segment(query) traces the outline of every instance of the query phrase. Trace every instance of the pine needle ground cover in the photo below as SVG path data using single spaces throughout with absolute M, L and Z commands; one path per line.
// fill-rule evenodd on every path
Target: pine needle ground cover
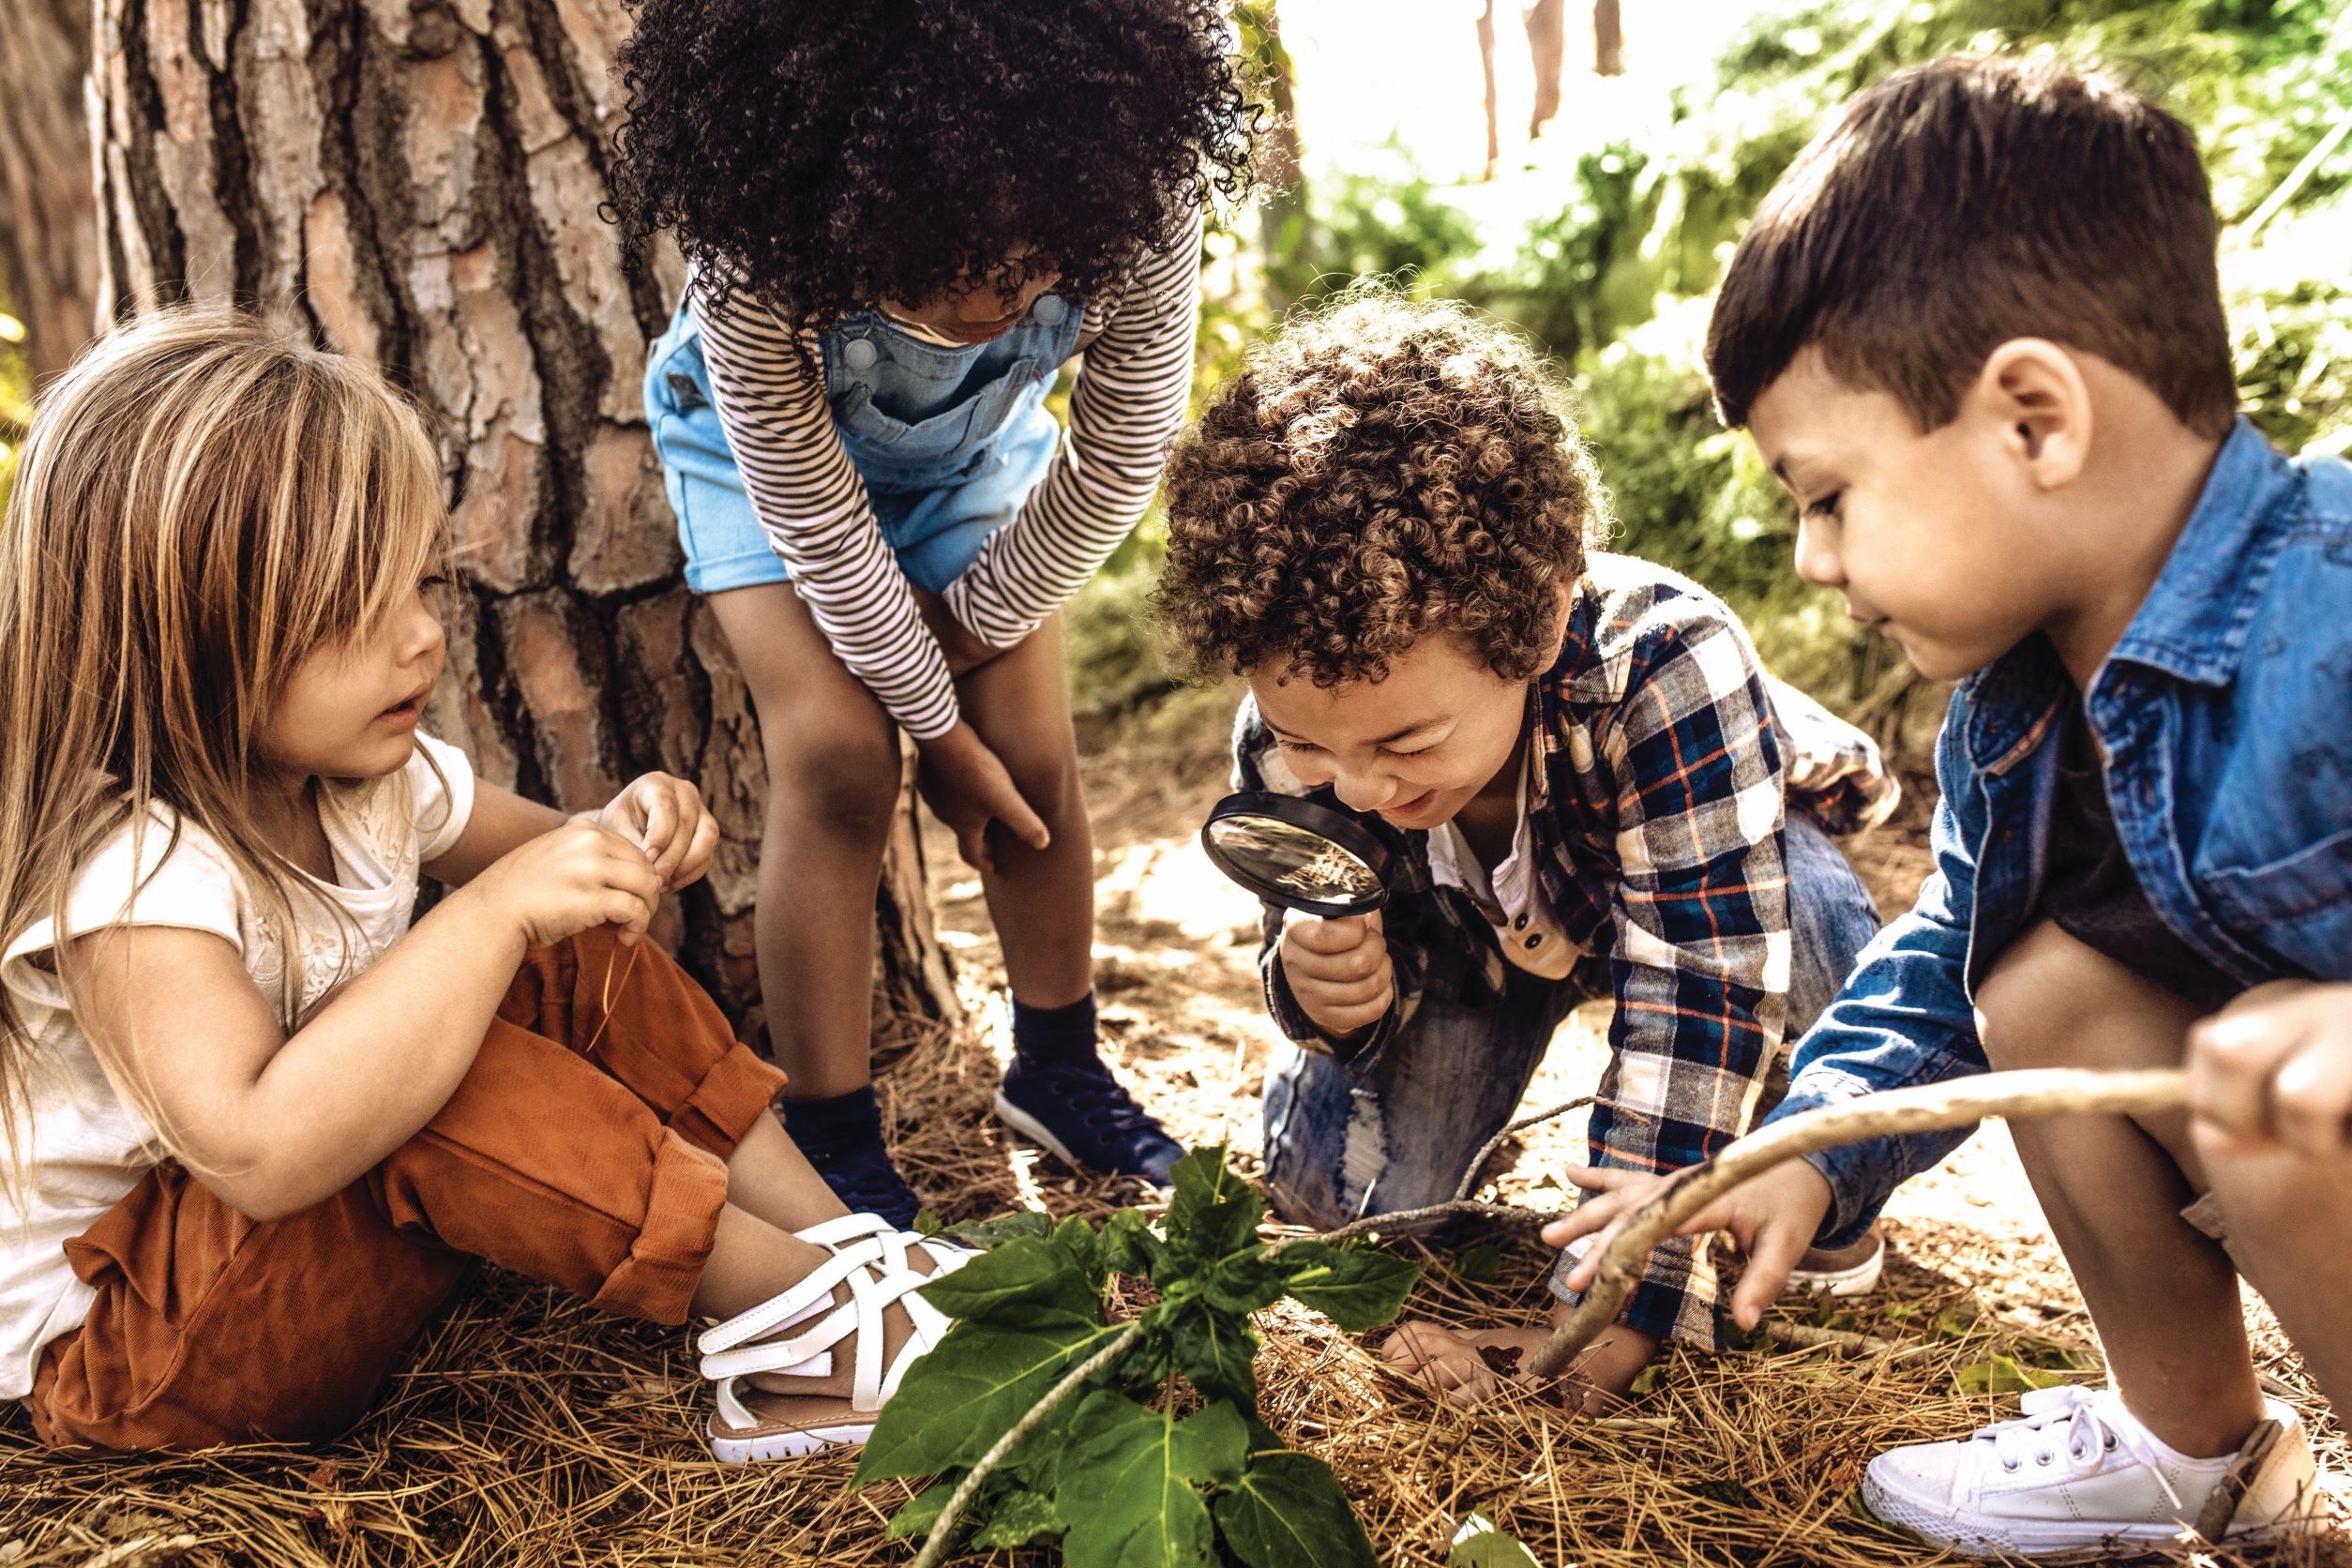
M 1854 1500 L 1862 1464 L 1881 1446 L 1952 1435 L 2013 1411 L 2015 1392 L 2042 1380 L 2096 1380 L 2087 1319 L 1997 1132 L 1897 1198 L 1887 1289 L 1847 1309 L 1792 1311 L 1788 1321 L 1887 1341 L 1892 1353 L 1763 1341 L 1722 1357 L 1670 1356 L 1624 1415 L 1604 1425 L 1573 1419 L 1529 1396 L 1470 1412 L 1431 1401 L 1382 1371 L 1372 1344 L 1289 1299 L 1256 1313 L 1258 1418 L 1279 1442 L 1329 1467 L 1382 1563 L 1445 1565 L 1459 1521 L 1479 1512 L 1549 1568 L 1635 1568 L 1662 1563 L 1878 1565 L 1944 1560 L 1863 1517 Z M 915 1547 L 886 1530 L 918 1488 L 895 1478 L 852 1490 L 856 1453 L 742 1470 L 711 1463 L 698 1438 L 706 1398 L 684 1334 L 603 1318 L 529 1282 L 494 1274 L 423 1344 L 371 1418 L 339 1441 L 313 1446 L 254 1445 L 157 1461 L 63 1461 L 38 1451 L 21 1414 L 0 1415 L 0 1568 L 134 1568 L 138 1564 L 784 1565 L 907 1564 Z M 1111 1055 L 1187 1142 L 1251 1144 L 1268 1045 L 1255 996 L 1248 914 L 1189 844 L 1215 778 L 1127 766 L 1089 778 L 1103 842 L 1102 988 Z M 908 1174 L 950 1222 L 1033 1208 L 1103 1224 L 1141 1196 L 1120 1181 L 1080 1179 L 1005 1135 L 986 1114 L 1004 1041 L 992 1021 L 965 1036 L 907 1041 L 881 1081 Z M 1455 1322 L 1535 1321 L 1546 1309 L 1544 1252 L 1502 1229 L 1397 1254 L 1425 1264 L 1402 1313 Z M 1482 1196 L 1548 1209 L 1564 1201 L 1548 1174 L 1581 1150 L 1581 1124 L 1569 1118 L 1506 1146 Z M 951 852 L 934 856 L 943 924 L 977 1000 L 995 971 L 992 939 Z M 2269 1319 L 2253 1315 L 2264 1370 L 2314 1422 L 2323 1469 L 2352 1473 L 2352 1452 Z M 1554 1104 L 1591 1087 L 1601 1019 L 1579 1014 L 1530 1091 L 1530 1104 Z M 2352 1567 L 2342 1534 L 2268 1552 L 2158 1553 L 2131 1561 Z M 1155 1304 L 1148 1285 L 1123 1274 L 1108 1281 L 1105 1317 L 1123 1322 Z M 959 1555 L 958 1563 L 1052 1564 L 1051 1547 Z M 1871 864 L 1900 862 L 1880 843 Z

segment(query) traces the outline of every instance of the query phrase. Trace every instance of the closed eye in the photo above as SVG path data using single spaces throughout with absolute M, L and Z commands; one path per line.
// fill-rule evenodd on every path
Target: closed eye
M 1842 498 L 1843 490 L 1833 490 L 1805 505 L 1803 508 L 1803 515 L 1807 517 L 1834 517 Z
M 1436 749 L 1435 744 L 1411 749 L 1382 748 L 1384 754 L 1390 757 L 1402 760 L 1417 758 Z

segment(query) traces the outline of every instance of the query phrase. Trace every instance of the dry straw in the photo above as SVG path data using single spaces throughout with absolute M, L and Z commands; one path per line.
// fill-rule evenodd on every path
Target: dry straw
M 142 1564 L 756 1565 L 907 1563 L 913 1548 L 883 1538 L 882 1521 L 906 1495 L 896 1484 L 848 1494 L 853 1455 L 737 1470 L 709 1462 L 697 1438 L 704 1402 L 683 1333 L 611 1319 L 512 1276 L 494 1276 L 432 1334 L 364 1425 L 332 1444 L 252 1446 L 132 1462 L 65 1459 L 38 1451 L 20 1415 L 0 1422 L 0 1568 L 135 1568 Z M 1527 1394 L 1470 1412 L 1428 1400 L 1382 1371 L 1370 1349 L 1304 1311 L 1264 1314 L 1264 1413 L 1275 1429 L 1334 1466 L 1386 1562 L 1441 1564 L 1455 1521 L 1481 1509 L 1549 1564 L 1628 1568 L 1686 1562 L 1874 1567 L 1937 1559 L 1861 1516 L 1852 1500 L 1862 1459 L 1880 1445 L 1965 1428 L 1998 1415 L 2007 1402 L 1955 1393 L 1955 1375 L 1997 1353 L 2047 1361 L 2055 1334 L 2030 1309 L 1966 1315 L 1952 1308 L 2017 1276 L 2014 1251 L 1968 1232 L 1907 1230 L 1887 1293 L 1828 1331 L 1834 1343 L 1669 1360 L 1659 1387 L 1616 1422 L 1579 1421 Z M 910 1173 L 954 1217 L 1030 1203 L 1100 1215 L 1136 1198 L 1121 1182 L 1079 1180 L 1007 1139 L 985 1112 L 998 1069 L 984 1041 L 971 1036 L 907 1038 L 882 1085 Z M 1470 1266 L 1440 1253 L 1408 1312 L 1452 1322 L 1534 1321 L 1545 1310 L 1545 1255 L 1517 1231 Z M 2205 1555 L 2199 1562 L 2352 1565 L 2340 1537 L 2264 1552 Z M 2264 1335 L 2265 1365 L 2312 1412 L 2326 1409 L 2273 1334 Z M 2322 1422 L 2323 1464 L 2352 1470 L 2340 1432 Z M 1904 1353 L 1857 1352 L 1840 1336 L 1859 1332 Z M 2025 1287 L 2024 1296 L 2056 1303 L 2063 1283 Z M 1031 1550 L 993 1560 L 1045 1564 L 1053 1555 Z M 2185 1549 L 2148 1560 L 2191 1561 Z

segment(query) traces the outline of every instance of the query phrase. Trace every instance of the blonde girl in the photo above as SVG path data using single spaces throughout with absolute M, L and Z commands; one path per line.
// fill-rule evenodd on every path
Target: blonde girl
M 403 1350 L 484 1259 L 654 1322 L 725 1317 L 701 1341 L 716 1400 L 708 1436 L 721 1459 L 765 1459 L 862 1438 L 897 1379 L 943 1325 L 909 1289 L 965 1255 L 846 1212 L 767 1112 L 782 1077 L 733 1040 L 707 997 L 641 936 L 662 894 L 703 874 L 716 829 L 691 784 L 651 773 L 598 812 L 571 820 L 475 777 L 462 754 L 417 731 L 445 656 L 430 590 L 446 542 L 440 464 L 418 417 L 365 370 L 225 312 L 166 312 L 93 347 L 41 400 L 0 539 L 0 1396 L 24 1400 L 45 1442 L 128 1452 L 329 1434 L 360 1418 Z M 453 890 L 411 927 L 420 873 Z

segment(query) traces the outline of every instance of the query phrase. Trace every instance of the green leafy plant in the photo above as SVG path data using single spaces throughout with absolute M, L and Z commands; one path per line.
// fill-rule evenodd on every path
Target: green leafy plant
M 1006 1547 L 1057 1536 L 1072 1568 L 1225 1562 L 1265 1568 L 1351 1568 L 1376 1560 L 1335 1477 L 1319 1459 L 1289 1449 L 1258 1417 L 1253 1313 L 1287 1296 L 1359 1334 L 1393 1319 L 1421 1268 L 1382 1252 L 1304 1240 L 1272 1246 L 1259 1237 L 1264 1200 L 1227 1167 L 1223 1147 L 1195 1151 L 1176 1168 L 1172 1203 L 1157 1225 L 1143 1211 L 1123 1211 L 1102 1225 L 1025 1213 L 949 1231 L 987 1251 L 923 1292 L 956 1326 L 910 1370 L 866 1447 L 854 1482 L 936 1477 L 892 1519 L 892 1534 L 950 1536 L 970 1524 L 975 1547 Z M 1103 1300 L 1113 1274 L 1147 1279 L 1158 1298 L 1132 1320 L 1108 1321 Z M 924 1556 L 934 1560 L 947 1541 L 933 1539 Z

